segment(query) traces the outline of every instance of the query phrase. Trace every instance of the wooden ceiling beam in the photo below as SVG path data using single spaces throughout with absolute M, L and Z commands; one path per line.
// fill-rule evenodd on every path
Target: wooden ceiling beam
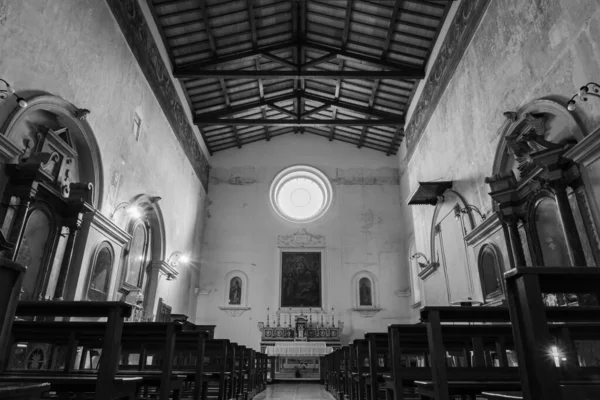
M 342 49 L 345 49 L 348 40 L 351 18 L 352 12 L 353 0 L 347 0 L 346 10 L 345 17 L 345 21 L 344 28 L 342 36 Z
M 256 21 L 253 2 L 255 0 L 246 0 L 247 9 L 248 9 L 250 27 L 251 29 L 251 36 L 254 49 L 255 48 L 257 47 L 257 40 L 258 40 L 257 36 Z
M 267 106 L 276 111 L 280 113 L 285 114 L 292 117 L 293 118 L 297 118 L 297 114 L 282 107 L 277 106 L 271 102 L 269 102 L 268 101 Z
M 301 65 L 301 70 L 305 70 L 311 67 L 313 67 L 317 65 L 331 60 L 332 59 L 337 58 L 337 53 L 331 52 L 330 52 L 325 55 L 305 63 Z
M 339 100 L 335 100 L 310 93 L 304 92 L 303 97 L 308 100 L 317 101 L 323 103 L 329 103 L 334 106 L 352 111 L 360 114 L 369 115 L 376 118 L 383 119 L 395 119 L 400 118 L 404 121 L 404 118 L 395 114 L 382 111 L 376 110 L 371 107 L 366 107 L 344 102 Z
M 267 80 L 283 80 L 294 79 L 298 80 L 307 79 L 330 79 L 334 80 L 341 79 L 379 79 L 402 80 L 409 80 L 422 79 L 424 74 L 422 70 L 388 71 L 323 71 L 289 71 L 271 70 L 267 71 L 241 70 L 203 70 L 192 68 L 175 68 L 174 75 L 176 78 L 185 79 L 189 78 L 198 79 L 256 79 L 261 78 Z
M 399 117 L 392 119 L 377 120 L 373 119 L 369 120 L 360 119 L 350 120 L 346 119 L 324 120 L 313 119 L 307 120 L 268 119 L 214 119 L 210 120 L 206 119 L 195 121 L 198 126 L 209 126 L 213 125 L 220 126 L 254 126 L 258 125 L 287 127 L 311 127 L 339 125 L 340 126 L 361 126 L 365 125 L 374 126 L 402 125 L 405 118 Z
M 206 2 L 206 0 L 200 0 L 200 6 L 206 31 L 207 36 L 210 44 L 212 56 L 215 57 L 216 55 L 216 43 L 211 29 Z
M 397 20 L 400 9 L 403 7 L 404 0 L 396 0 L 395 3 L 390 20 L 390 22 L 383 47 L 382 55 L 384 58 L 389 48 L 395 29 L 395 24 Z
M 386 153 L 387 157 L 393 153 L 396 142 L 399 138 L 404 136 L 404 131 L 403 124 L 402 124 L 397 127 L 397 128 L 391 143 Z
M 294 42 L 285 42 L 278 44 L 259 48 L 221 57 L 215 58 L 209 60 L 184 64 L 176 67 L 175 72 L 181 69 L 185 70 L 194 69 L 203 70 L 201 69 L 216 67 L 237 62 L 241 62 L 255 59 L 261 57 L 263 53 L 267 53 L 287 49 L 296 45 Z
M 272 61 L 282 65 L 288 67 L 296 68 L 298 66 L 296 64 L 290 61 L 284 59 L 280 57 L 274 55 L 268 52 L 262 52 L 260 57 L 266 58 Z
M 373 106 L 380 80 L 375 80 L 372 87 L 370 96 L 369 101 L 369 109 Z M 367 126 L 363 126 L 359 140 L 358 146 L 359 150 L 364 144 L 366 138 L 367 132 Z M 368 116 L 368 119 L 370 119 L 370 116 Z
M 235 106 L 221 110 L 216 111 L 208 113 L 200 113 L 195 115 L 194 119 L 195 121 L 203 119 L 214 119 L 224 117 L 258 108 L 266 106 L 270 103 L 276 103 L 282 101 L 294 99 L 297 93 L 293 92 L 288 94 L 277 96 L 269 99 L 263 100 L 256 102 L 244 104 L 239 106 Z
M 425 72 L 423 68 L 408 64 L 389 61 L 374 57 L 367 56 L 344 50 L 337 49 L 327 46 L 311 42 L 304 43 L 305 47 L 325 52 L 329 52 L 336 53 L 338 58 L 355 61 L 378 68 L 394 71 L 411 71 L 421 79 L 425 77 Z
M 320 106 L 314 108 L 310 110 L 303 113 L 302 113 L 301 117 L 302 119 L 307 117 L 311 115 L 327 109 L 330 107 L 331 107 L 332 103 L 330 102 L 328 102 Z

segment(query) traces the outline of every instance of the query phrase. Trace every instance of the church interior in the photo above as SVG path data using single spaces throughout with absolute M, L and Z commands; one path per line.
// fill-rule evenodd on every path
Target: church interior
M 0 399 L 255 400 L 335 399 L 340 400 L 457 399 L 600 400 L 600 81 L 600 3 L 596 0 L 0 0 Z

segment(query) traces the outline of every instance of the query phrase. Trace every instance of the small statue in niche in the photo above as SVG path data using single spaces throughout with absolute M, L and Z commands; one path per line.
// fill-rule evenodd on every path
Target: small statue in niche
M 239 277 L 235 277 L 231 279 L 229 294 L 229 304 L 232 305 L 240 305 L 241 303 L 241 299 L 242 283 L 240 278 Z
M 372 306 L 372 298 L 371 281 L 367 278 L 361 278 L 359 282 L 359 298 L 360 306 Z

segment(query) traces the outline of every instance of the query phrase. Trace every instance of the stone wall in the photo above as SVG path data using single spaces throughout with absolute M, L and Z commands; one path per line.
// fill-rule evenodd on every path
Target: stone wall
M 93 130 L 100 148 L 104 178 L 104 197 L 101 201 L 101 211 L 107 216 L 119 202 L 127 201 L 140 194 L 163 197 L 159 204 L 165 221 L 166 239 L 166 257 L 176 250 L 188 253 L 197 260 L 203 222 L 205 193 L 177 141 L 108 7 L 104 1 L 90 0 L 40 0 L 6 1 L 0 0 L 0 75 L 17 88 L 21 96 L 29 97 L 42 92 L 59 96 L 81 108 L 88 108 L 91 112 L 87 119 Z M 182 266 L 177 280 L 167 281 L 162 277 L 156 294 L 173 307 L 173 312 L 189 314 L 192 320 L 195 316 L 196 301 L 193 293 L 199 278 L 197 270 L 188 266 Z M 0 102 L 0 124 L 5 120 L 15 104 L 13 98 Z M 143 119 L 143 130 L 138 142 L 133 134 L 133 118 L 136 111 Z
M 476 33 L 411 159 L 406 161 L 401 152 L 399 159 L 401 166 L 406 166 L 406 172 L 401 181 L 409 180 L 410 190 L 402 193 L 403 200 L 416 188 L 418 181 L 453 180 L 455 189 L 470 203 L 477 206 L 487 213 L 491 212 L 492 204 L 484 178 L 491 175 L 494 157 L 500 138 L 500 130 L 506 120 L 503 116 L 504 111 L 514 111 L 537 98 L 550 98 L 565 104 L 578 88 L 588 82 L 600 80 L 600 4 L 594 0 L 545 0 L 539 1 L 493 0 Z M 417 206 L 412 208 L 417 250 L 429 254 L 429 239 L 431 222 L 434 206 Z M 594 131 L 600 122 L 600 102 L 593 99 L 581 105 L 576 113 L 585 134 Z M 427 305 L 444 304 L 443 299 L 435 295 L 446 290 L 444 280 L 439 278 L 439 269 L 425 284 Z M 475 270 L 473 280 L 476 284 L 480 281 Z
M 407 233 L 400 214 L 400 190 L 396 160 L 377 152 L 337 142 L 329 142 L 317 136 L 288 134 L 271 140 L 215 154 L 213 158 L 202 257 L 202 280 L 197 319 L 205 324 L 217 324 L 217 334 L 256 349 L 261 338 L 257 323 L 266 319 L 267 306 L 273 313 L 279 304 L 279 259 L 278 236 L 292 234 L 302 228 L 315 235 L 324 235 L 326 244 L 324 257 L 325 307 L 330 311 L 334 306 L 336 318 L 344 322 L 343 342 L 363 335 L 365 331 L 385 331 L 389 323 L 403 321 L 408 314 L 410 297 L 406 296 L 409 283 L 403 246 Z M 285 221 L 272 209 L 269 199 L 269 188 L 274 177 L 283 169 L 298 163 L 318 168 L 329 178 L 333 186 L 333 201 L 329 210 L 322 218 L 310 223 L 298 224 Z M 360 271 L 368 271 L 375 275 L 381 311 L 368 319 L 353 310 L 352 278 Z M 226 275 L 233 270 L 243 271 L 248 277 L 248 306 L 252 308 L 235 318 L 218 309 L 226 303 Z

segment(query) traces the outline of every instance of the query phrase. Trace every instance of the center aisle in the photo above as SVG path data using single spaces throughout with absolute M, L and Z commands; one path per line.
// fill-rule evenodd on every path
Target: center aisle
M 308 384 L 283 383 L 277 384 L 269 385 L 265 391 L 257 395 L 253 400 L 317 400 L 321 399 L 326 400 L 334 400 L 334 397 L 330 393 L 326 391 L 323 385 L 319 384 Z

